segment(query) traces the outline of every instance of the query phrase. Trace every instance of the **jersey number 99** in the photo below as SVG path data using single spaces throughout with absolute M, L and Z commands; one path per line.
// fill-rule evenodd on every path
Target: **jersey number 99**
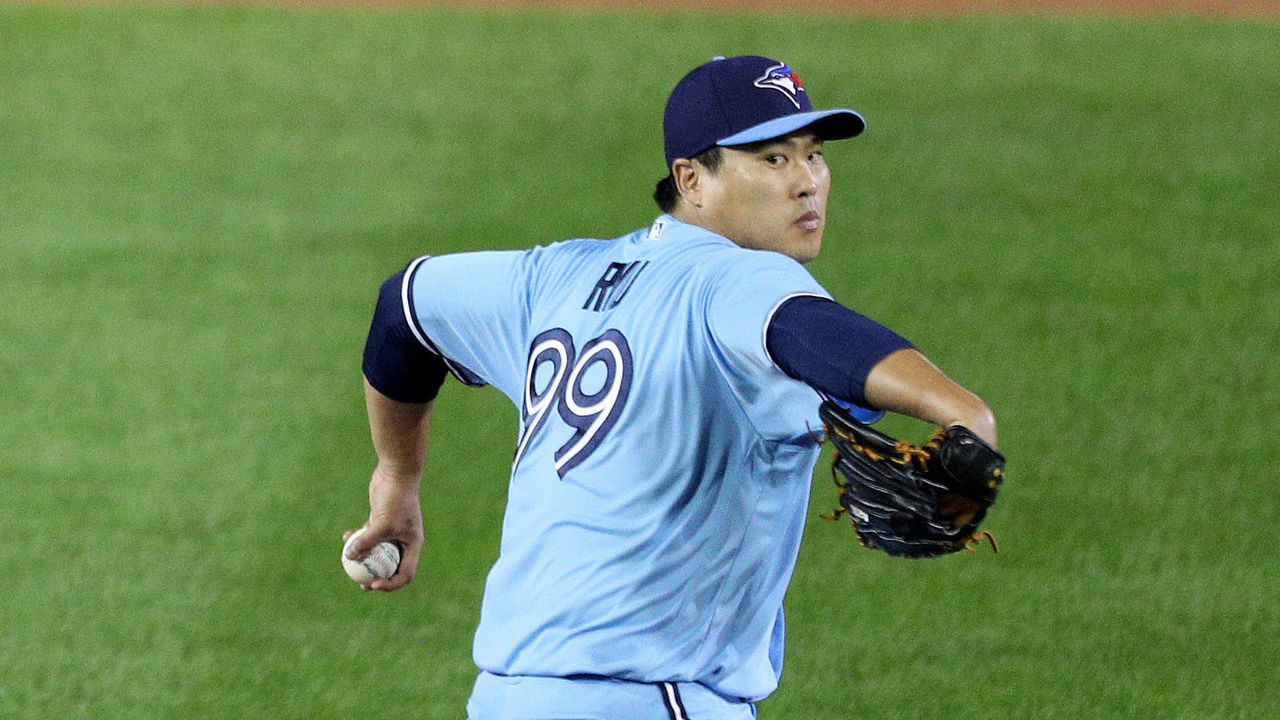
M 617 329 L 611 329 L 586 343 L 578 354 L 572 336 L 563 328 L 553 328 L 537 335 L 531 344 L 525 382 L 522 415 L 524 429 L 513 464 L 518 465 L 531 440 L 545 427 L 554 406 L 560 419 L 574 430 L 573 434 L 554 454 L 555 469 L 560 477 L 587 458 L 599 445 L 615 424 L 625 405 L 630 389 L 632 374 L 632 355 L 626 339 Z

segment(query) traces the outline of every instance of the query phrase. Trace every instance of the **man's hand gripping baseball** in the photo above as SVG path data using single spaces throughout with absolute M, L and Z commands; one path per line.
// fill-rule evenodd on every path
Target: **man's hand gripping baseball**
M 401 550 L 401 560 L 398 570 L 393 576 L 361 585 L 362 589 L 371 590 L 393 591 L 409 583 L 415 576 L 423 545 L 423 523 L 420 504 L 418 483 L 409 484 L 389 478 L 379 465 L 372 474 L 369 490 L 370 515 L 365 525 L 367 531 L 351 545 L 347 553 L 349 559 L 361 559 L 382 541 L 390 541 Z M 357 530 L 349 530 L 343 534 L 344 543 Z
M 369 529 L 348 550 L 349 559 L 360 559 L 381 542 L 390 540 L 401 550 L 401 565 L 393 576 L 361 585 L 364 590 L 394 591 L 409 583 L 415 576 L 422 550 L 424 534 L 419 492 L 429 430 L 432 404 L 414 404 L 397 402 L 381 394 L 365 381 L 365 391 L 372 438 L 378 460 L 369 484 L 369 517 L 364 526 Z M 343 537 L 345 542 L 356 530 L 348 530 Z

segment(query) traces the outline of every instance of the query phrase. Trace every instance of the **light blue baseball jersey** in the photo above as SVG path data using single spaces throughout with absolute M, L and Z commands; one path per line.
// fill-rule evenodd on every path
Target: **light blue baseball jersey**
M 643 682 L 698 682 L 728 697 L 756 700 L 775 690 L 781 670 L 783 639 L 782 603 L 800 545 L 820 427 L 817 392 L 779 371 L 765 351 L 765 328 L 779 303 L 796 294 L 828 295 L 799 263 L 779 253 L 743 249 L 721 236 L 663 215 L 650 227 L 614 240 L 573 240 L 524 251 L 481 252 L 420 258 L 406 271 L 404 301 L 414 327 L 464 381 L 494 385 L 518 407 L 521 415 L 498 560 L 488 575 L 473 656 L 480 669 L 505 676 L 604 676 Z

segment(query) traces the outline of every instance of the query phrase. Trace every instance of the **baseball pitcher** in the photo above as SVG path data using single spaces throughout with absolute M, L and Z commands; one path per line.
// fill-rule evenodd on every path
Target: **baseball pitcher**
M 526 250 L 419 256 L 383 284 L 364 353 L 365 394 L 378 462 L 371 479 L 368 529 L 349 552 L 354 559 L 386 539 L 403 548 L 397 573 L 365 588 L 394 591 L 413 579 L 423 544 L 419 489 L 433 401 L 448 374 L 467 385 L 492 385 L 512 400 L 518 419 L 499 556 L 487 579 L 473 651 L 479 671 L 467 709 L 469 720 L 638 719 L 736 720 L 755 717 L 755 703 L 777 689 L 784 662 L 784 598 L 800 545 L 820 435 L 851 432 L 833 421 L 863 424 L 888 411 L 922 418 L 995 453 L 997 424 L 987 404 L 952 381 L 900 335 L 836 302 L 803 266 L 822 249 L 831 177 L 823 156 L 826 144 L 862 133 L 864 118 L 849 109 L 814 110 L 801 78 L 784 62 L 757 55 L 708 61 L 681 79 L 669 97 L 663 123 L 667 174 L 654 191 L 661 214 L 649 224 L 614 240 L 575 239 Z

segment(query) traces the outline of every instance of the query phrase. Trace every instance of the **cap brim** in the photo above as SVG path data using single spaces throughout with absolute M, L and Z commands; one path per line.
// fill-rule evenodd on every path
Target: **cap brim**
M 716 144 L 722 146 L 742 145 L 770 140 L 813 126 L 814 131 L 824 140 L 836 140 L 850 138 L 860 134 L 865 128 L 865 122 L 861 115 L 850 109 L 835 109 L 829 110 L 798 113 L 773 119 L 721 139 Z

